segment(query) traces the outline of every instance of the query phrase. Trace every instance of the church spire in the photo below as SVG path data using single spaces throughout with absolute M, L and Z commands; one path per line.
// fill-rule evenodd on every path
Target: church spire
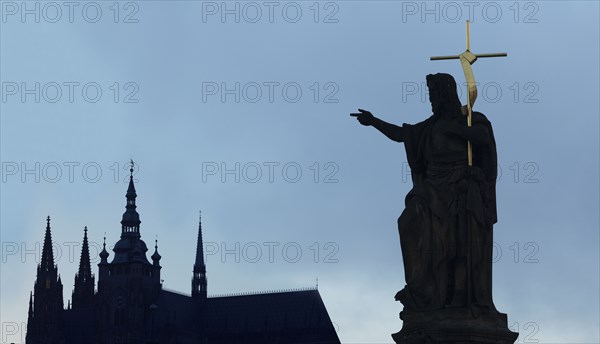
M 58 270 L 54 260 L 52 242 L 50 223 L 50 218 L 48 215 L 41 260 L 37 268 L 37 274 L 34 289 L 35 298 L 31 299 L 29 309 L 32 316 L 28 319 L 26 339 L 26 343 L 35 343 L 58 342 L 62 336 L 62 318 L 61 316 L 63 308 L 63 287 Z
M 41 260 L 40 267 L 41 271 L 44 272 L 53 271 L 55 267 L 54 264 L 54 260 L 53 253 L 51 232 L 50 221 L 50 215 L 47 218 L 47 223 L 43 247 Z
M 91 278 L 91 270 L 89 250 L 89 247 L 87 233 L 88 230 L 86 225 L 84 228 L 84 234 L 82 248 L 78 273 L 79 277 L 85 280 Z
M 127 201 L 126 206 L 126 210 L 123 215 L 121 223 L 122 225 L 122 233 L 121 238 L 125 235 L 129 235 L 140 236 L 139 232 L 140 222 L 139 215 L 136 210 L 137 207 L 135 202 L 137 196 L 133 180 L 134 163 L 131 159 L 130 178 L 129 185 L 127 190 L 126 197 Z
M 197 245 L 196 254 L 196 258 L 193 270 L 192 287 L 192 297 L 202 299 L 207 299 L 207 287 L 206 268 L 204 260 L 203 245 L 202 234 L 201 213 L 199 216 L 199 223 Z
M 94 290 L 95 280 L 91 270 L 89 247 L 87 233 L 87 225 L 84 229 L 84 233 L 79 269 L 75 276 L 75 282 L 72 297 L 72 307 L 75 309 L 89 307 L 93 305 Z
M 204 263 L 203 244 L 202 232 L 201 215 L 201 210 L 199 213 L 199 222 L 198 235 L 197 242 L 196 255 L 195 266 L 202 266 L 206 263 Z

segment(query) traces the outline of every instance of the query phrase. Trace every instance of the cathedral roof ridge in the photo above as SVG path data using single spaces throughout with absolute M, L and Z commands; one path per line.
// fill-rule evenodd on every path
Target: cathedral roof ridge
M 292 293 L 296 292 L 311 291 L 318 291 L 318 289 L 314 287 L 304 287 L 284 289 L 266 290 L 261 291 L 239 292 L 226 293 L 210 295 L 209 294 L 208 298 L 221 298 L 226 297 L 247 296 L 258 295 L 275 294 Z

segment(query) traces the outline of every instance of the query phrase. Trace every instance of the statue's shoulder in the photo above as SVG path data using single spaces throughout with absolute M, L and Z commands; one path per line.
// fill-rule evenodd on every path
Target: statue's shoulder
M 424 120 L 415 124 L 416 125 L 422 126 L 426 126 L 431 125 L 434 121 L 435 123 L 435 119 L 434 115 L 431 115 L 431 116 Z
M 477 111 L 473 111 L 475 112 L 472 112 L 472 119 L 474 122 L 481 123 L 489 125 L 491 125 L 491 123 L 487 117 L 482 113 Z

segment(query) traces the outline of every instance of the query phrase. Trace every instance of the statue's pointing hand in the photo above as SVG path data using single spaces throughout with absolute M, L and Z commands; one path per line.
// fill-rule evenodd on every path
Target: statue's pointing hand
M 372 113 L 366 110 L 360 109 L 358 109 L 359 113 L 352 113 L 349 115 L 357 118 L 357 119 L 362 125 L 369 126 L 373 125 L 375 117 L 374 117 Z

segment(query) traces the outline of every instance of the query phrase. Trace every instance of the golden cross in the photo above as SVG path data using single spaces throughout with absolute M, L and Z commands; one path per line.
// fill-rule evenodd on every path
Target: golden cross
M 466 51 L 459 55 L 445 56 L 435 56 L 430 58 L 431 61 L 440 60 L 459 59 L 461 63 L 467 83 L 467 122 L 469 127 L 471 127 L 472 107 L 474 104 L 477 97 L 477 89 L 471 65 L 479 58 L 500 57 L 506 57 L 507 53 L 476 54 L 474 54 L 470 51 L 470 23 L 467 19 L 466 24 Z M 468 140 L 468 165 L 472 167 L 472 149 L 471 142 Z

